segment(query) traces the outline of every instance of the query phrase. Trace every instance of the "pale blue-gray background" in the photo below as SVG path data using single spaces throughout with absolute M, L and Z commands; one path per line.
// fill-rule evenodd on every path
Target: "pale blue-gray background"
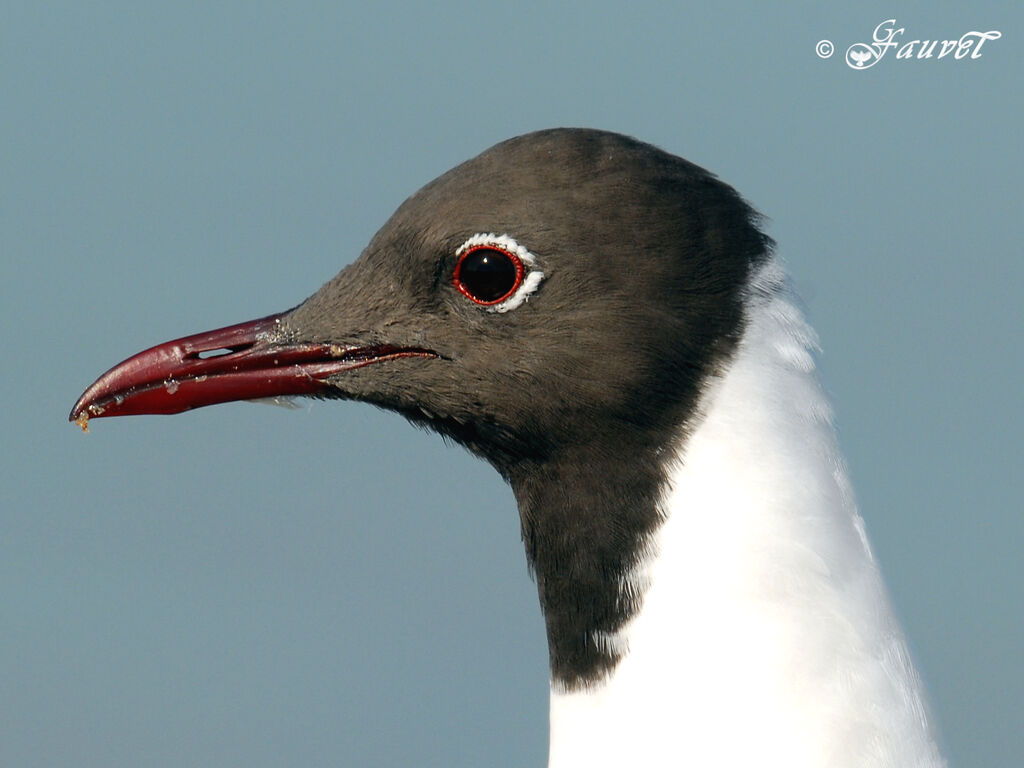
M 353 258 L 399 202 L 430 178 L 503 138 L 544 127 L 581 124 L 634 134 L 714 170 L 764 212 L 823 340 L 823 365 L 862 509 L 925 677 L 951 757 L 961 766 L 1016 765 L 1024 751 L 1024 524 L 1020 504 L 1022 207 L 1020 3 L 849 3 L 847 7 L 718 3 L 713 11 L 583 2 L 555 9 L 544 3 L 64 3 L 7 1 L 0 19 L 0 383 L 4 408 L 0 503 L 0 766 L 540 766 L 546 753 L 546 660 L 539 609 L 525 570 L 512 494 L 486 465 L 387 414 L 354 404 L 310 404 L 297 412 L 237 403 L 183 415 L 99 421 L 85 437 L 64 419 L 79 392 L 110 365 L 151 343 L 292 307 Z M 846 68 L 841 53 L 892 15 L 914 37 L 957 37 L 968 30 L 1002 30 L 977 61 L 884 61 L 866 73 Z M 834 39 L 839 54 L 824 61 L 813 50 L 821 38 Z

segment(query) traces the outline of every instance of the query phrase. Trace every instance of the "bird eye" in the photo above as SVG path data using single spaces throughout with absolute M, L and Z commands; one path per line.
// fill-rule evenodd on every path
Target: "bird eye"
M 494 313 L 505 313 L 520 307 L 534 295 L 545 276 L 535 255 L 507 234 L 479 233 L 467 239 L 455 252 L 457 260 L 453 276 L 453 284 L 458 291 L 475 303 Z
M 514 254 L 491 245 L 478 245 L 465 250 L 457 263 L 454 274 L 454 282 L 459 291 L 476 303 L 487 306 L 501 303 L 515 292 L 523 281 L 524 269 L 522 261 Z

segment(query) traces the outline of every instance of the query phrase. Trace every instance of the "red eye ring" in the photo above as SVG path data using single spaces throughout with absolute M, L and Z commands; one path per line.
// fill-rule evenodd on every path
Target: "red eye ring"
M 502 303 L 515 293 L 523 282 L 525 270 L 522 260 L 513 252 L 493 244 L 479 244 L 466 249 L 460 256 L 453 273 L 453 281 L 457 289 L 465 296 L 475 303 L 482 306 L 492 306 Z M 491 259 L 487 254 L 497 254 L 503 258 Z

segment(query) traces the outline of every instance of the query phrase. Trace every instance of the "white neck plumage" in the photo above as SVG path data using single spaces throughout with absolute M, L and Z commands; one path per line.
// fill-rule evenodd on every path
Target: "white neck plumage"
M 944 766 L 930 730 L 921 690 L 856 509 L 831 423 L 830 410 L 814 371 L 815 336 L 784 289 L 782 271 L 773 261 L 759 271 L 748 292 L 747 329 L 730 366 L 705 392 L 701 417 L 676 458 L 662 502 L 665 520 L 650 542 L 650 555 L 631 578 L 634 587 L 645 591 L 641 610 L 617 635 L 601 639 L 627 651 L 608 679 L 579 692 L 552 690 L 550 768 L 614 766 L 786 766 L 901 768 Z

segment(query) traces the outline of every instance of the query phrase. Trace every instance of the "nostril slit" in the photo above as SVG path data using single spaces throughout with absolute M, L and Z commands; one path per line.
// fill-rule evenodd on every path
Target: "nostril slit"
M 230 348 L 224 347 L 216 349 L 201 351 L 190 356 L 194 359 L 209 359 L 231 354 L 237 352 L 250 348 L 251 344 Z
M 199 359 L 207 359 L 221 356 L 232 353 L 232 350 L 228 348 L 222 348 L 218 349 L 199 352 L 196 356 Z

